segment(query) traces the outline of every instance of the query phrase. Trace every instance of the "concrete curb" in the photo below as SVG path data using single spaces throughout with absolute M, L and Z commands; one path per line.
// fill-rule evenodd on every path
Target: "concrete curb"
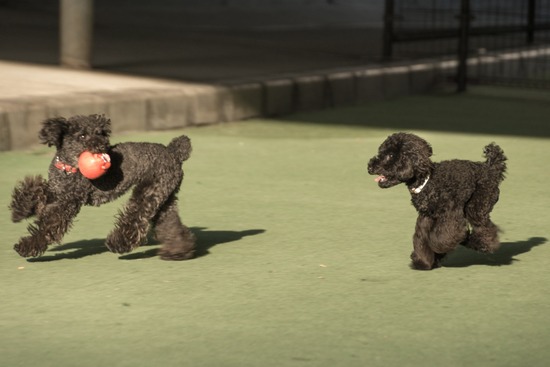
M 416 93 L 426 92 L 434 87 L 442 70 L 449 67 L 440 62 L 428 62 L 420 64 L 321 72 L 308 75 L 290 75 L 275 79 L 224 86 L 216 86 L 175 83 L 169 87 L 145 89 L 124 89 L 116 91 L 92 91 L 45 97 L 34 97 L 0 100 L 0 150 L 20 150 L 38 143 L 37 134 L 43 120 L 56 116 L 103 113 L 112 119 L 114 132 L 176 129 L 188 126 L 241 120 L 258 117 L 280 116 L 296 112 L 312 111 L 327 108 L 358 105 L 378 100 L 389 99 Z

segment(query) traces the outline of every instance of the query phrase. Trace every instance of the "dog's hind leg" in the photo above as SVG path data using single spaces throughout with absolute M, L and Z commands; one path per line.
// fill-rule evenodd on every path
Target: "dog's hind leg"
M 161 175 L 155 176 L 155 173 L 151 173 L 149 177 L 145 179 L 134 188 L 132 195 L 123 211 L 118 214 L 118 218 L 114 229 L 108 236 L 106 240 L 106 245 L 110 251 L 121 254 L 129 252 L 138 247 L 145 242 L 150 227 L 150 223 L 170 196 L 174 193 L 181 182 L 181 177 L 177 177 L 171 176 L 169 180 Z
M 468 238 L 463 244 L 464 246 L 483 253 L 493 253 L 500 247 L 500 243 L 498 233 L 498 228 L 491 220 L 487 218 L 487 220 L 483 222 L 476 222 L 472 223 L 472 229 L 471 233 Z
M 22 220 L 38 214 L 44 209 L 48 201 L 49 193 L 47 180 L 38 174 L 37 176 L 28 176 L 18 183 L 14 189 L 12 195 L 12 201 L 9 207 L 12 215 L 11 217 L 13 222 L 19 222 Z
M 17 253 L 24 257 L 34 257 L 39 256 L 45 252 L 48 246 L 53 243 L 60 243 L 64 235 L 69 229 L 72 223 L 73 218 L 77 215 L 80 210 L 80 204 L 70 203 L 58 203 L 48 204 L 43 208 L 34 224 L 29 225 L 28 229 L 31 235 L 26 237 L 21 238 L 14 248 Z
M 483 253 L 492 253 L 500 247 L 500 243 L 498 233 L 498 228 L 490 219 L 490 212 L 498 200 L 499 192 L 498 187 L 489 187 L 489 189 L 476 191 L 466 206 L 465 211 L 466 216 L 472 228 L 471 233 L 468 238 L 463 244 L 464 246 Z
M 163 243 L 163 247 L 158 251 L 162 260 L 186 260 L 194 257 L 195 249 L 195 235 L 182 223 L 178 212 L 177 199 L 174 194 L 163 206 L 153 221 L 154 228 L 157 239 Z

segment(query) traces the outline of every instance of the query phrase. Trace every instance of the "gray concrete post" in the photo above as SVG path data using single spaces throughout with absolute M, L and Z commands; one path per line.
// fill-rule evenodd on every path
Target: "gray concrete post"
M 93 29 L 93 0 L 60 0 L 60 62 L 62 66 L 71 68 L 82 69 L 90 68 L 91 64 Z

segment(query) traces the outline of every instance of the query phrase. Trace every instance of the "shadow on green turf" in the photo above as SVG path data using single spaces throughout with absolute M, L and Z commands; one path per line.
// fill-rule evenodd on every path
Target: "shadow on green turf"
M 28 259 L 29 262 L 46 262 L 67 259 L 78 259 L 103 253 L 110 251 L 105 247 L 105 239 L 92 239 L 90 240 L 83 240 L 65 244 L 51 248 L 46 255 L 41 257 Z M 190 228 L 197 238 L 196 253 L 195 258 L 201 257 L 209 254 L 209 249 L 217 245 L 240 240 L 244 237 L 260 234 L 266 231 L 262 229 L 253 229 L 241 231 L 224 231 L 208 230 L 204 227 L 195 227 Z M 155 248 L 144 251 L 127 254 L 119 257 L 119 259 L 126 260 L 135 260 L 156 257 L 158 248 Z M 151 240 L 146 244 L 139 248 L 161 245 L 157 240 Z M 48 255 L 52 252 L 56 252 L 54 255 Z
M 45 253 L 48 255 L 35 258 L 31 258 L 26 261 L 30 262 L 46 262 L 65 259 L 76 259 L 108 252 L 108 250 L 105 246 L 105 239 L 92 239 L 90 240 L 82 240 L 53 247 Z M 53 252 L 57 252 L 52 255 L 49 254 Z
M 547 242 L 547 239 L 543 237 L 533 237 L 525 241 L 502 243 L 501 247 L 493 254 L 483 254 L 467 248 L 460 246 L 446 258 L 442 265 L 444 267 L 466 267 L 474 265 L 484 265 L 495 266 L 510 265 L 519 260 L 514 257 L 517 255 L 528 252 L 533 248 Z
M 260 234 L 266 231 L 262 229 L 255 229 L 240 231 L 219 231 L 207 230 L 203 227 L 195 227 L 191 228 L 196 237 L 196 244 L 195 259 L 209 254 L 209 249 L 214 246 L 221 244 L 240 240 L 244 237 Z M 149 250 L 125 255 L 118 257 L 123 260 L 134 260 L 150 258 L 157 256 L 157 248 Z M 149 245 L 157 245 L 160 243 L 156 242 Z

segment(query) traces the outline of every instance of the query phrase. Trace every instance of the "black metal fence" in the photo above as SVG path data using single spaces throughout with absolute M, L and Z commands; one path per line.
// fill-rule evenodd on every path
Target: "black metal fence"
M 514 86 L 550 88 L 550 0 L 386 0 L 383 56 L 387 60 L 404 60 L 439 57 L 457 60 L 457 66 L 452 76 L 456 82 L 458 91 L 465 91 L 467 83 L 494 84 L 504 84 Z

